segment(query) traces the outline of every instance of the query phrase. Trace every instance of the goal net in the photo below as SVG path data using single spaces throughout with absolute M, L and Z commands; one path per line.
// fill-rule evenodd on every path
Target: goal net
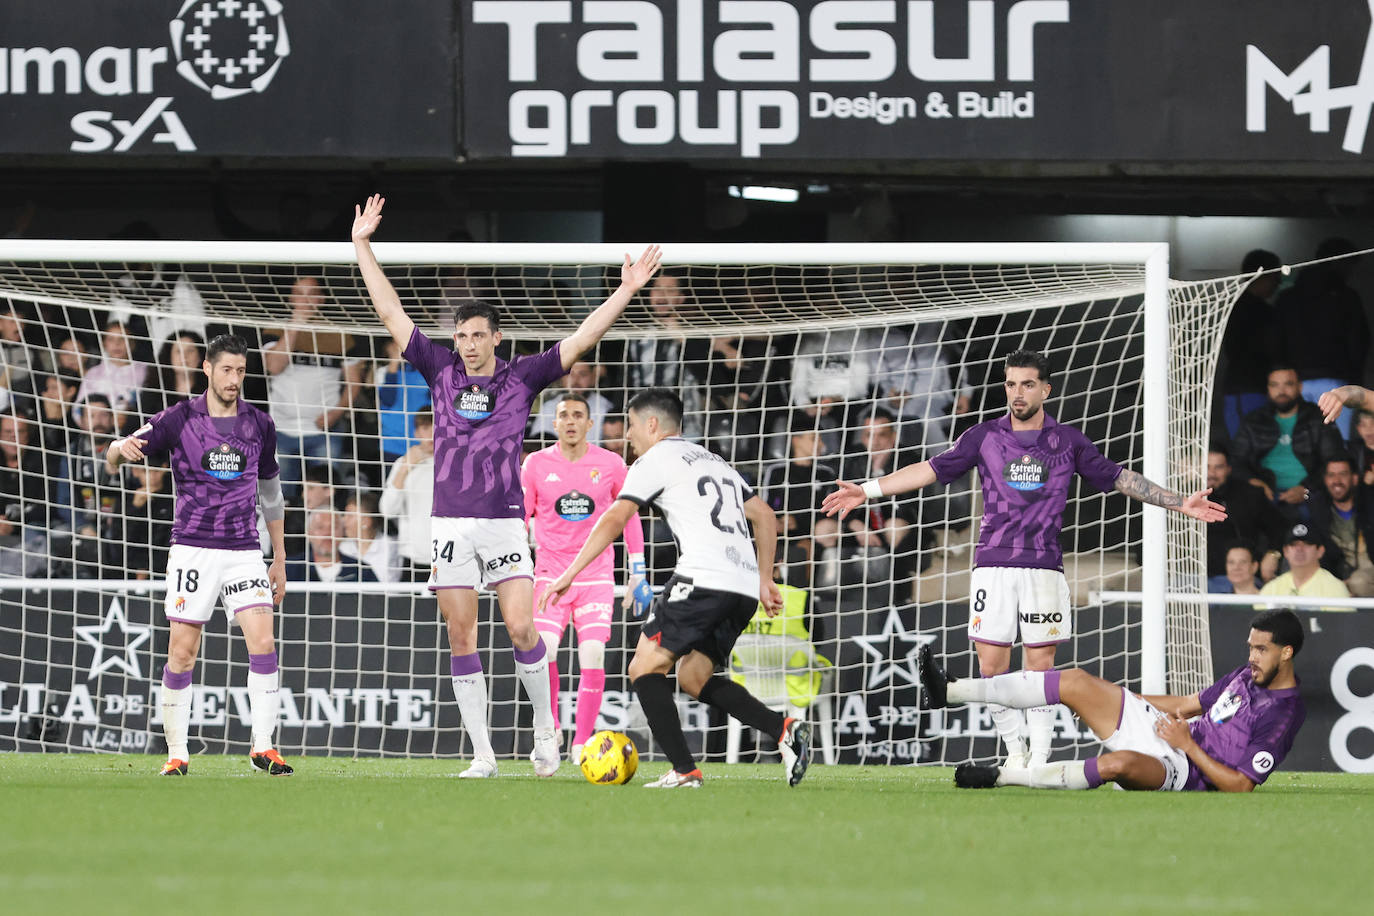
M 0 459 L 0 749 L 161 751 L 157 701 L 167 638 L 162 604 L 173 495 L 168 473 L 155 465 L 106 474 L 99 460 L 110 439 L 164 406 L 204 390 L 199 367 L 206 339 L 227 331 L 245 337 L 251 353 L 243 394 L 275 417 L 287 496 L 289 590 L 276 622 L 283 680 L 280 745 L 287 753 L 461 756 L 471 753 L 450 689 L 447 640 L 423 578 L 429 565 L 422 476 L 397 486 L 397 460 L 424 466 L 415 420 L 429 397 L 373 316 L 348 245 L 13 241 L 0 244 Z M 1049 413 L 1082 430 L 1109 458 L 1180 491 L 1202 486 L 1211 379 L 1221 327 L 1242 279 L 1170 287 L 1164 245 L 670 245 L 666 270 L 564 382 L 591 402 L 593 442 L 624 452 L 623 405 L 638 389 L 659 384 L 680 391 L 687 409 L 684 433 L 728 459 L 780 516 L 779 570 L 818 659 L 788 679 L 784 700 L 807 712 L 840 762 L 956 762 L 996 755 L 996 735 L 985 709 L 924 710 L 915 667 L 918 648 L 929 641 L 957 676 L 977 672 L 965 629 L 979 602 L 968 586 L 981 509 L 976 478 L 872 503 L 841 521 L 823 517 L 818 504 L 837 479 L 864 480 L 940 452 L 970 425 L 1005 413 L 1001 365 L 1013 349 L 1042 350 L 1054 366 Z M 1200 525 L 1076 483 L 1063 522 L 1065 569 L 1074 600 L 1073 636 L 1057 658 L 1136 689 L 1194 691 L 1211 677 L 1205 606 L 1165 600 L 1166 591 L 1199 592 L 1205 574 Z M 441 341 L 451 336 L 453 305 L 472 296 L 497 304 L 503 316 L 501 355 L 537 352 L 567 335 L 616 285 L 621 246 L 378 244 L 378 255 L 419 328 Z M 244 752 L 249 738 L 246 649 L 219 612 L 204 632 L 191 717 L 192 752 Z M 530 709 L 518 687 L 508 639 L 488 597 L 483 597 L 479 644 L 490 683 L 490 722 L 498 755 L 523 756 L 531 748 Z M 640 625 L 617 610 L 599 722 L 655 750 L 624 674 Z M 692 746 L 708 758 L 737 757 L 724 722 L 682 695 L 678 701 Z M 662 520 L 645 516 L 648 566 L 655 586 L 670 576 L 678 546 Z M 560 723 L 571 733 L 580 671 L 572 633 L 560 646 Z M 558 384 L 532 410 L 525 451 L 550 446 Z M 1065 710 L 1056 729 L 1055 756 L 1075 755 L 1090 738 Z M 1144 591 L 1144 603 L 1095 604 L 1102 591 Z M 740 760 L 776 750 L 746 734 Z

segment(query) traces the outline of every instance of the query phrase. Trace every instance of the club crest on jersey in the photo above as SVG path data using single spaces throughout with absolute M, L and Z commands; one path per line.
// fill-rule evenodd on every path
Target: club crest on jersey
M 589 473 L 590 480 L 594 484 L 599 483 L 601 476 L 601 472 L 599 468 L 592 468 Z
M 1003 479 L 1008 486 L 1019 491 L 1033 491 L 1042 488 L 1046 481 L 1046 469 L 1044 465 L 1028 454 L 1024 454 L 1019 458 L 1007 463 L 1004 468 Z
M 585 520 L 592 516 L 595 509 L 594 500 L 589 496 L 574 490 L 555 499 L 555 509 L 557 516 L 566 521 L 576 522 Z
M 202 459 L 202 468 L 211 476 L 220 480 L 235 480 L 241 477 L 246 469 L 247 458 L 244 453 L 226 443 L 222 443 L 204 452 Z
M 480 385 L 474 383 L 461 388 L 454 400 L 454 407 L 459 416 L 469 420 L 477 421 L 484 420 L 491 416 L 494 410 L 495 398 L 489 390 Z

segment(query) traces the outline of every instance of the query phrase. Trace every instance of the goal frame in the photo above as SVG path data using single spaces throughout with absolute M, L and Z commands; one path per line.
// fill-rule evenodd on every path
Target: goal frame
M 763 263 L 884 265 L 901 264 L 1139 265 L 1143 270 L 1143 315 L 1142 472 L 1153 481 L 1167 480 L 1169 372 L 1169 247 L 1167 243 L 988 242 L 884 243 L 674 243 L 665 246 L 663 264 L 759 264 Z M 274 264 L 305 263 L 344 265 L 356 264 L 355 248 L 348 242 L 294 242 L 84 240 L 0 239 L 0 262 L 66 261 L 119 263 Z M 544 264 L 567 265 L 619 262 L 627 251 L 639 250 L 643 244 L 577 243 L 479 243 L 377 242 L 372 247 L 381 265 L 428 263 Z M 1165 693 L 1167 688 L 1166 603 L 1168 549 L 1165 509 L 1146 504 L 1142 517 L 1142 557 L 1141 687 L 1145 693 Z M 45 297 L 19 293 L 31 302 Z

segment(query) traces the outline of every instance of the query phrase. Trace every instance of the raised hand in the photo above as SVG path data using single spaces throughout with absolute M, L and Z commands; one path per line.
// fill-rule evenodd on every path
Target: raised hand
M 628 254 L 625 255 L 624 262 L 622 266 L 621 285 L 637 290 L 643 287 L 660 267 L 662 256 L 662 252 L 660 247 L 656 245 L 649 245 L 637 260 L 632 263 Z
M 846 481 L 838 481 L 836 489 L 824 497 L 821 507 L 826 516 L 833 516 L 838 512 L 841 519 L 849 512 L 861 506 L 866 500 L 862 488 L 856 484 Z
M 350 235 L 354 241 L 365 241 L 369 240 L 379 225 L 382 218 L 382 210 L 386 199 L 377 193 L 369 197 L 364 207 L 355 206 L 355 218 Z
M 1227 513 L 1225 506 L 1211 501 L 1206 497 L 1212 492 L 1209 488 L 1194 493 L 1185 499 L 1179 507 L 1180 512 L 1207 523 L 1219 522 L 1226 519 Z
M 146 445 L 146 440 L 130 435 L 119 442 L 118 451 L 125 460 L 134 462 L 143 461 L 145 457 L 143 449 Z

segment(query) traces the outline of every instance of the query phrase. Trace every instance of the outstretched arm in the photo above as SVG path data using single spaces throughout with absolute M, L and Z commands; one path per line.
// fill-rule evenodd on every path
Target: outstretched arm
M 577 331 L 561 342 L 559 351 L 563 368 L 567 371 L 587 351 L 596 345 L 622 313 L 635 294 L 648 282 L 660 265 L 662 253 L 658 245 L 650 245 L 635 262 L 631 263 L 629 255 L 625 255 L 619 287 L 595 310 L 583 320 Z
M 837 481 L 837 488 L 823 498 L 822 509 L 828 517 L 838 512 L 841 518 L 870 498 L 895 495 L 921 489 L 935 482 L 937 478 L 935 471 L 928 460 L 915 464 L 902 467 L 887 475 L 862 485 L 846 481 Z
M 1357 385 L 1346 385 L 1327 391 L 1320 396 L 1317 403 L 1323 414 L 1326 423 L 1332 423 L 1339 418 L 1343 407 L 1374 412 L 1374 392 Z
M 368 200 L 365 207 L 360 208 L 355 205 L 355 218 L 351 233 L 361 273 L 371 298 L 374 309 L 393 338 L 403 349 L 408 345 L 414 329 L 414 322 L 406 315 L 396 291 L 382 270 L 371 248 L 370 240 L 381 220 L 381 213 L 385 200 L 379 195 L 373 194 Z
M 1224 506 L 1207 499 L 1211 488 L 1196 492 L 1186 498 L 1175 492 L 1152 482 L 1137 472 L 1124 468 L 1115 483 L 1115 489 L 1127 496 L 1145 503 L 1173 510 L 1208 523 L 1225 520 L 1227 512 Z

